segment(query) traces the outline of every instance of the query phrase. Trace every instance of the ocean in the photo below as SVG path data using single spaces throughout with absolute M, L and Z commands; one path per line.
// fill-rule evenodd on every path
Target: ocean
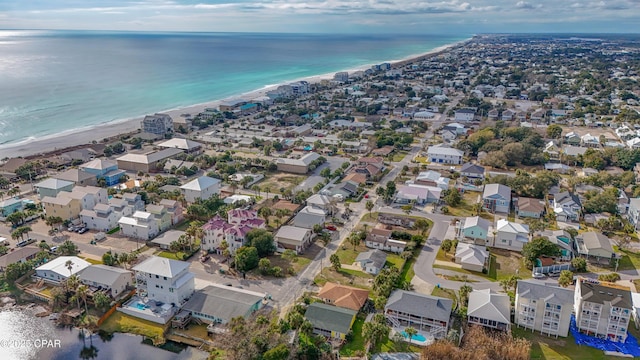
M 9 144 L 53 135 L 66 131 L 135 118 L 151 113 L 217 100 L 297 79 L 360 67 L 364 65 L 402 59 L 427 52 L 438 47 L 467 39 L 471 35 L 343 35 L 247 33 L 151 33 L 78 31 L 0 30 L 0 144 Z

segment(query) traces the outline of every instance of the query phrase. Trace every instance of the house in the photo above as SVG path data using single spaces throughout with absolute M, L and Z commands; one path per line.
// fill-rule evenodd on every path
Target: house
M 636 329 L 640 328 L 640 293 L 634 292 L 631 293 L 633 305 L 633 313 L 632 313 Z
M 576 133 L 572 131 L 564 135 L 564 142 L 570 145 L 577 146 L 581 144 L 581 136 Z
M 518 217 L 523 218 L 532 218 L 539 219 L 543 217 L 545 212 L 545 206 L 543 201 L 538 199 L 532 198 L 522 197 L 518 197 L 518 198 L 515 204 L 515 212 Z
M 501 219 L 497 221 L 496 233 L 494 241 L 492 246 L 498 248 L 521 252 L 523 247 L 529 240 L 529 225 L 509 221 L 505 219 Z
M 143 133 L 153 134 L 158 138 L 164 137 L 165 134 L 173 131 L 173 119 L 168 114 L 157 113 L 153 115 L 149 115 L 145 116 L 141 123 L 141 129 Z
M 466 243 L 462 242 L 458 242 L 455 254 L 455 262 L 461 265 L 462 269 L 479 272 L 482 272 L 486 268 L 488 268 L 489 262 L 489 254 L 485 246 Z
M 534 331 L 538 331 L 549 336 L 557 336 L 567 337 L 572 313 L 574 306 L 574 292 L 554 285 L 544 284 L 529 280 L 518 280 L 515 298 L 515 324 Z
M 306 201 L 307 206 L 310 206 L 314 208 L 322 209 L 325 213 L 329 215 L 333 213 L 333 204 L 334 202 L 330 196 L 318 194 L 314 194 L 309 197 Z
M 377 275 L 384 266 L 386 262 L 387 255 L 383 251 L 376 249 L 359 253 L 355 260 L 363 271 L 373 275 Z
M 554 141 L 549 141 L 545 146 L 545 150 L 544 148 L 543 153 L 548 155 L 550 160 L 553 161 L 559 161 L 560 159 L 560 148 L 556 145 Z
M 580 139 L 581 141 L 581 145 L 588 148 L 598 148 L 600 147 L 600 143 L 599 138 L 588 133 L 588 134 L 583 135 Z
M 456 139 L 458 135 L 456 131 L 455 130 L 447 129 L 443 129 L 440 133 L 442 139 L 448 142 L 450 142 Z
M 288 249 L 293 250 L 298 254 L 300 254 L 311 244 L 312 234 L 311 230 L 294 226 L 282 226 L 275 235 L 274 238 L 278 251 L 283 252 Z
M 188 154 L 192 154 L 196 155 L 201 153 L 203 149 L 204 145 L 195 141 L 187 139 L 179 138 L 173 138 L 166 141 L 160 143 L 156 146 L 163 148 L 174 148 L 179 149 Z
M 221 181 L 217 179 L 206 176 L 201 176 L 180 187 L 181 191 L 187 202 L 191 203 L 195 203 L 199 199 L 205 200 L 208 199 L 215 194 L 219 194 Z
M 165 208 L 171 219 L 171 225 L 175 225 L 179 223 L 184 219 L 183 214 L 183 209 L 181 203 L 175 200 L 163 199 L 158 203 Z
M 449 183 L 450 179 L 445 177 L 441 176 L 441 174 L 435 171 L 428 171 L 424 172 L 420 172 L 417 176 L 414 183 L 417 185 L 422 185 L 441 188 L 443 190 L 447 190 L 449 187 Z
M 79 166 L 79 169 L 85 172 L 95 175 L 99 181 L 103 178 L 106 186 L 111 186 L 119 183 L 121 178 L 125 175 L 125 171 L 118 168 L 118 165 L 115 161 L 103 159 L 95 159 L 91 161 L 86 163 Z
M 47 196 L 52 197 L 56 197 L 61 191 L 71 192 L 74 186 L 74 183 L 70 181 L 56 179 L 54 178 L 50 178 L 33 185 L 36 189 L 40 199 L 41 199 Z
M 175 148 L 166 148 L 156 151 L 156 150 L 140 153 L 128 153 L 117 158 L 116 160 L 119 168 L 129 171 L 138 173 L 139 172 L 149 173 L 158 172 L 164 170 L 163 164 L 169 160 L 176 157 L 181 154 L 183 154 L 183 150 Z
M 501 115 L 501 119 L 504 121 L 509 121 L 513 120 L 516 115 L 516 113 L 514 110 L 510 109 L 507 109 L 503 111 Z
M 204 231 L 204 236 L 201 243 L 202 249 L 211 252 L 222 254 L 223 252 L 222 242 L 226 241 L 230 253 L 234 254 L 237 249 L 247 244 L 247 235 L 251 230 L 265 227 L 265 220 L 258 217 L 257 211 L 253 210 L 248 210 L 234 209 L 227 212 L 227 219 L 224 219 L 219 216 L 215 216 L 206 223 L 202 228 Z
M 202 289 L 195 291 L 188 301 L 184 305 L 182 309 L 191 313 L 191 317 L 199 319 L 206 323 L 213 324 L 227 324 L 233 319 L 239 317 L 247 319 L 254 313 L 262 308 L 266 302 L 267 294 L 231 287 L 215 284 L 209 285 Z
M 551 242 L 555 244 L 560 248 L 561 252 L 559 259 L 563 261 L 569 261 L 573 258 L 574 246 L 572 236 L 567 231 L 563 230 L 546 230 L 536 234 L 539 236 L 545 237 Z
M 397 192 L 394 201 L 395 203 L 406 204 L 424 205 L 430 203 L 437 203 L 440 199 L 443 190 L 441 188 L 414 184 L 407 185 L 399 185 L 397 188 Z
M 115 212 L 113 210 L 111 206 L 107 204 L 96 204 L 92 210 L 84 209 L 79 213 L 82 222 L 89 229 L 107 232 L 118 227 L 118 222 L 121 216 Z
M 350 331 L 356 317 L 357 312 L 353 310 L 316 302 L 309 305 L 304 316 L 313 326 L 313 333 L 319 335 L 334 339 L 338 339 L 345 340 L 346 336 Z
M 461 236 L 463 239 L 466 238 L 474 240 L 476 244 L 483 245 L 487 244 L 487 237 L 489 230 L 490 222 L 478 216 L 473 217 L 467 217 L 464 222 L 461 228 Z
M 462 163 L 464 152 L 460 150 L 445 146 L 443 143 L 438 145 L 430 146 L 427 150 L 427 159 L 431 162 L 441 164 L 447 164 L 458 165 Z
M 114 299 L 123 293 L 134 284 L 133 272 L 120 268 L 100 264 L 98 265 L 92 265 L 81 271 L 78 275 L 80 282 L 90 287 L 91 290 L 96 291 L 104 291 Z
M 133 267 L 135 273 L 136 283 L 138 294 L 146 292 L 148 300 L 170 304 L 179 308 L 187 299 L 191 297 L 195 290 L 194 274 L 189 271 L 190 263 L 183 261 L 174 260 L 156 256 L 152 256 L 139 264 Z
M 469 294 L 467 316 L 468 323 L 482 326 L 487 328 L 510 332 L 510 297 L 506 294 L 498 294 L 489 289 L 475 290 Z
M 306 206 L 296 214 L 293 220 L 294 226 L 308 229 L 312 229 L 316 225 L 323 225 L 326 220 L 326 215 L 324 209 L 317 208 L 310 206 Z
M 6 198 L 8 199 L 0 201 L 0 217 L 4 218 L 16 212 L 23 210 L 24 204 L 22 199 L 10 198 Z
M 0 272 L 2 272 L 6 269 L 8 265 L 16 263 L 24 263 L 29 260 L 34 259 L 40 251 L 39 247 L 31 246 L 25 246 L 23 247 L 15 248 L 14 250 L 9 252 L 4 255 L 0 256 Z
M 320 158 L 320 155 L 314 152 L 309 152 L 311 153 L 306 154 L 298 159 L 280 158 L 275 160 L 278 170 L 280 171 L 298 174 L 306 174 L 309 172 L 309 168 L 312 163 Z
M 385 251 L 393 252 L 398 254 L 403 252 L 407 244 L 406 242 L 398 240 L 390 239 L 392 232 L 393 231 L 384 229 L 375 228 L 370 231 L 365 240 L 365 245 L 369 248 L 377 249 Z
M 492 213 L 500 213 L 509 214 L 511 201 L 511 189 L 507 186 L 500 184 L 489 184 L 485 185 L 482 197 L 483 205 L 483 209 L 484 209 Z
M 136 211 L 131 217 L 123 216 L 118 222 L 121 234 L 128 237 L 145 240 L 152 240 L 159 232 L 159 225 L 151 213 L 140 211 Z
M 96 175 L 79 169 L 70 169 L 63 172 L 53 175 L 52 177 L 59 180 L 70 181 L 76 185 L 83 186 L 97 186 L 97 179 Z
M 153 245 L 157 245 L 161 249 L 166 250 L 170 249 L 171 243 L 178 242 L 181 236 L 187 234 L 183 231 L 177 230 L 170 230 L 161 234 L 157 237 L 150 241 Z M 204 238 L 201 242 L 204 243 Z M 204 245 L 202 245 L 202 246 L 204 250 Z
M 625 342 L 627 338 L 627 332 L 630 319 L 632 315 L 633 308 L 633 304 L 629 288 L 613 284 L 579 277 L 575 286 L 574 306 L 576 326 L 579 331 L 594 336 L 616 342 Z
M 63 282 L 72 275 L 79 273 L 91 265 L 90 263 L 76 256 L 60 256 L 36 268 L 36 272 L 35 276 L 45 281 L 50 282 L 55 284 L 59 284 Z
M 455 121 L 465 121 L 463 122 L 473 121 L 475 114 L 475 109 L 464 108 L 463 109 L 459 109 L 455 111 L 454 116 Z
M 145 211 L 153 215 L 153 219 L 158 225 L 158 231 L 163 232 L 168 229 L 172 226 L 172 222 L 171 215 L 167 211 L 165 207 L 160 205 L 148 204 Z
M 469 179 L 475 179 L 484 180 L 484 178 L 485 168 L 479 165 L 471 163 L 466 163 L 464 164 L 463 164 L 460 170 L 460 175 Z
M 437 339 L 446 338 L 450 322 L 453 300 L 434 296 L 420 294 L 415 292 L 400 290 L 395 290 L 389 297 L 384 308 L 384 314 L 387 319 L 395 329 L 404 329 L 408 327 L 412 327 L 420 333 L 429 335 L 429 337 Z
M 572 169 L 567 165 L 559 163 L 545 163 L 544 165 L 544 169 L 548 171 L 556 172 L 560 174 L 566 174 Z
M 558 193 L 554 197 L 552 203 L 552 207 L 556 217 L 556 220 L 565 222 L 570 221 L 578 221 L 580 217 L 582 209 L 581 203 L 579 198 L 574 194 L 567 191 Z
M 51 197 L 45 196 L 41 202 L 47 216 L 56 216 L 60 217 L 64 220 L 70 220 L 78 218 L 82 210 L 90 210 L 99 204 L 108 204 L 108 197 L 106 189 L 89 186 L 75 186 L 71 192 L 65 191 L 58 193 L 57 197 Z
M 323 300 L 325 303 L 334 305 L 340 307 L 350 309 L 358 312 L 364 305 L 367 302 L 369 294 L 369 290 L 362 289 L 351 287 L 329 282 L 328 282 L 319 290 L 317 297 Z
M 599 260 L 601 258 L 610 259 L 615 256 L 610 239 L 606 236 L 600 233 L 591 231 L 579 234 L 575 239 L 577 251 L 579 255 L 588 257 L 593 256 Z
M 632 198 L 629 202 L 628 212 L 627 214 L 627 218 L 629 221 L 634 227 L 636 231 L 640 230 L 640 198 Z

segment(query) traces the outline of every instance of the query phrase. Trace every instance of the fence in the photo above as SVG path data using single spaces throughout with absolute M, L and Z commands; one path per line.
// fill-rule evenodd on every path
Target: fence
M 570 264 L 557 264 L 553 265 L 547 266 L 534 267 L 533 269 L 533 273 L 545 274 L 554 273 L 558 273 L 563 270 L 573 270 L 573 269 Z
M 136 290 L 134 289 L 132 290 L 131 290 L 129 294 L 128 294 L 120 300 L 115 303 L 113 307 L 112 307 L 104 314 L 103 314 L 97 322 L 97 326 L 101 326 L 117 309 L 119 307 L 126 301 L 129 299 L 135 294 Z

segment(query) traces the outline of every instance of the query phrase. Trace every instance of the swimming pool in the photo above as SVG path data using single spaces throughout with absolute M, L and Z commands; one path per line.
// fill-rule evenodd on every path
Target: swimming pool
M 305 146 L 304 149 L 303 147 L 304 151 L 309 151 L 313 149 L 313 147 L 309 145 Z
M 426 339 L 423 335 L 418 333 L 412 336 L 412 340 L 415 340 L 421 342 L 425 342 L 426 340 Z M 408 335 L 407 333 L 403 331 L 401 334 L 406 338 L 408 337 Z
M 134 304 L 133 304 L 136 308 L 140 310 L 144 310 L 148 308 L 148 306 L 142 303 L 138 302 Z

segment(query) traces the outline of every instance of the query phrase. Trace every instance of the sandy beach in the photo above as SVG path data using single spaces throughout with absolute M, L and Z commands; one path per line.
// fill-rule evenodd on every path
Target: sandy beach
M 24 157 L 43 154 L 67 148 L 90 143 L 94 141 L 101 142 L 103 139 L 138 131 L 142 117 L 137 117 L 84 128 L 71 130 L 64 132 L 43 137 L 38 139 L 26 140 L 19 142 L 0 146 L 0 159 L 16 157 Z M 181 114 L 187 113 L 193 115 L 200 113 L 206 108 L 217 108 L 220 103 L 233 99 L 242 98 L 247 100 L 263 96 L 268 92 L 283 84 L 278 84 L 271 86 L 226 98 L 169 110 L 158 110 L 158 112 L 167 113 L 174 119 L 179 118 Z M 469 41 L 465 40 L 436 48 L 424 53 L 409 56 L 403 59 L 387 61 L 392 64 L 406 64 L 414 61 L 418 61 L 425 57 L 437 54 Z M 332 79 L 335 72 L 313 76 L 290 81 L 291 82 L 304 80 L 310 83 L 317 83 L 325 79 Z M 366 64 L 359 67 L 342 71 L 354 72 L 370 68 L 374 64 Z

